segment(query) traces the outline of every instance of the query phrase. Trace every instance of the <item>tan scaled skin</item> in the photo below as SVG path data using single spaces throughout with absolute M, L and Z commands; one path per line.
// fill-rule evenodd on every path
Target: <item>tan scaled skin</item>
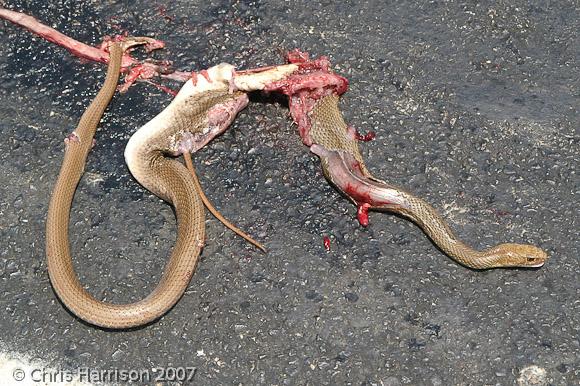
M 142 325 L 156 319 L 174 305 L 184 292 L 192 273 L 204 239 L 204 214 L 203 205 L 197 194 L 186 169 L 176 161 L 158 157 L 154 170 L 160 173 L 159 180 L 169 182 L 168 188 L 160 188 L 156 176 L 154 185 L 163 191 L 163 196 L 175 205 L 179 224 L 176 244 L 163 276 L 155 290 L 143 300 L 130 304 L 111 304 L 102 302 L 96 299 L 83 288 L 74 270 L 71 257 L 68 233 L 70 211 L 76 187 L 83 173 L 88 153 L 91 149 L 95 132 L 101 118 L 117 87 L 123 49 L 119 44 L 115 43 L 109 46 L 110 56 L 106 79 L 101 89 L 91 104 L 86 110 L 73 134 L 67 139 L 63 163 L 51 197 L 46 225 L 46 250 L 48 262 L 48 271 L 54 290 L 65 305 L 77 316 L 89 323 L 107 328 L 127 328 Z
M 193 274 L 205 237 L 204 202 L 217 218 L 236 233 L 264 251 L 264 247 L 223 218 L 203 194 L 189 156 L 227 128 L 238 112 L 246 106 L 248 99 L 246 92 L 260 90 L 268 83 L 282 79 L 297 69 L 295 65 L 274 66 L 253 71 L 235 73 L 234 67 L 226 63 L 215 66 L 188 80 L 170 104 L 160 113 L 136 132 L 130 139 L 125 150 L 125 160 L 132 174 L 144 187 L 174 206 L 177 220 L 177 239 L 161 279 L 152 293 L 142 300 L 128 304 L 112 304 L 97 300 L 82 287 L 73 267 L 70 249 L 68 224 L 75 191 L 85 167 L 87 156 L 92 147 L 94 134 L 101 118 L 116 89 L 124 50 L 134 45 L 148 43 L 149 38 L 126 38 L 125 42 L 111 44 L 107 76 L 102 88 L 84 113 L 75 131 L 67 138 L 64 159 L 50 201 L 46 225 L 46 248 L 49 276 L 56 293 L 69 310 L 88 323 L 110 329 L 123 329 L 145 325 L 161 317 L 181 298 Z M 184 154 L 188 168 L 171 157 Z
M 89 323 L 106 328 L 121 329 L 144 325 L 162 316 L 181 298 L 193 274 L 205 238 L 205 224 L 203 203 L 193 179 L 188 170 L 183 164 L 172 158 L 165 157 L 166 153 L 171 152 L 169 138 L 175 138 L 176 133 L 183 132 L 199 133 L 208 126 L 208 110 L 221 103 L 245 97 L 244 93 L 229 93 L 227 86 L 219 87 L 174 100 L 168 109 L 172 111 L 187 108 L 187 113 L 181 114 L 174 119 L 153 120 L 147 125 L 150 129 L 142 143 L 143 135 L 130 142 L 125 154 L 129 167 L 137 180 L 148 189 L 174 206 L 178 224 L 176 242 L 159 283 L 152 293 L 142 300 L 128 304 L 112 304 L 97 300 L 82 287 L 74 270 L 69 243 L 68 226 L 72 202 L 77 185 L 84 171 L 87 156 L 93 145 L 93 138 L 100 120 L 116 89 L 124 49 L 139 42 L 134 38 L 122 46 L 116 42 L 110 45 L 110 57 L 106 79 L 100 91 L 83 115 L 75 131 L 65 140 L 66 146 L 62 167 L 52 194 L 46 224 L 46 249 L 49 274 L 54 290 L 62 301 L 75 315 Z
M 266 254 L 267 251 L 265 247 L 229 221 L 215 208 L 209 199 L 205 194 L 200 183 L 195 170 L 190 153 L 188 152 L 183 154 L 186 166 L 190 172 L 197 191 L 201 199 L 205 206 L 212 214 L 217 219 L 228 228 Z
M 501 244 L 479 252 L 458 239 L 438 212 L 425 201 L 402 189 L 375 178 L 368 171 L 362 159 L 357 142 L 345 123 L 338 107 L 339 97 L 332 94 L 319 100 L 309 115 L 311 123 L 310 134 L 312 141 L 311 151 L 321 158 L 324 173 L 327 178 L 332 183 L 356 204 L 362 204 L 359 196 L 364 196 L 369 209 L 390 211 L 401 215 L 410 219 L 420 226 L 423 230 L 440 249 L 457 262 L 470 268 L 479 269 L 514 267 L 541 267 L 548 258 L 546 252 L 532 245 L 511 243 Z

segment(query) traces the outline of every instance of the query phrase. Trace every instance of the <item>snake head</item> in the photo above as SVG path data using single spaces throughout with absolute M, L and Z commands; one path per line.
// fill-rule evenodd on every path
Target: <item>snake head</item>
M 522 267 L 535 268 L 543 266 L 549 257 L 546 252 L 539 248 L 532 245 L 525 244 L 505 243 L 506 244 L 501 244 L 491 249 L 493 255 L 497 256 L 497 260 L 493 263 L 495 267 Z

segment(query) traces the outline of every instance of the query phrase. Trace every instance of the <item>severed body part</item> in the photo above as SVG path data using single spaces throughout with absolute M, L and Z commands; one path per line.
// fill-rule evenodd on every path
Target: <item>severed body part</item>
M 362 226 L 368 225 L 368 210 L 392 211 L 414 221 L 444 253 L 462 265 L 475 269 L 482 269 L 512 267 L 541 267 L 548 258 L 546 252 L 532 245 L 511 243 L 501 244 L 482 251 L 476 250 L 458 239 L 438 212 L 425 201 L 402 189 L 373 177 L 367 169 L 361 155 L 354 129 L 346 125 L 338 106 L 340 95 L 346 91 L 347 83 L 345 79 L 331 72 L 327 57 L 322 57 L 316 60 L 310 60 L 307 54 L 295 50 L 288 55 L 289 62 L 298 65 L 299 69 L 288 78 L 268 85 L 266 89 L 272 91 L 279 91 L 289 96 L 291 115 L 297 124 L 303 141 L 321 160 L 325 177 L 346 196 L 357 205 L 357 216 Z
M 191 154 L 186 151 L 183 155 L 186 165 L 196 186 L 197 191 L 206 208 L 211 212 L 213 216 L 229 229 L 265 253 L 267 252 L 265 247 L 226 219 L 212 204 L 205 194 L 197 176 L 195 168 L 192 161 Z

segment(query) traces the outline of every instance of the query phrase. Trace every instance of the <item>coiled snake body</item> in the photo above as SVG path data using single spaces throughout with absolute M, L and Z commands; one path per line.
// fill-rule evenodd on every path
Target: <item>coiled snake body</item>
M 168 153 L 179 154 L 181 144 L 175 137 L 187 134 L 192 145 L 201 146 L 226 127 L 239 109 L 244 107 L 247 102 L 247 95 L 241 92 L 229 94 L 227 88 L 213 86 L 200 81 L 196 89 L 190 82 L 188 92 L 178 95 L 166 109 L 136 133 L 128 143 L 125 154 L 128 166 L 137 180 L 145 187 L 174 206 L 178 223 L 176 243 L 159 283 L 152 293 L 141 301 L 129 304 L 112 304 L 97 300 L 83 288 L 75 273 L 70 253 L 68 233 L 68 225 L 72 201 L 76 187 L 82 175 L 87 156 L 93 144 L 93 136 L 104 111 L 116 89 L 123 49 L 117 44 L 111 44 L 110 49 L 110 60 L 106 79 L 103 87 L 83 115 L 75 131 L 66 141 L 66 149 L 61 171 L 55 185 L 49 206 L 46 227 L 46 246 L 49 275 L 56 293 L 72 312 L 89 323 L 108 328 L 127 328 L 145 324 L 156 319 L 172 307 L 183 294 L 192 276 L 205 236 L 204 208 L 188 170 L 179 162 L 164 155 Z M 186 114 L 175 114 L 181 110 Z
M 127 304 L 112 304 L 97 300 L 82 287 L 74 270 L 70 253 L 68 226 L 74 192 L 83 173 L 87 156 L 92 147 L 94 134 L 104 111 L 115 91 L 124 47 L 115 42 L 110 47 L 110 58 L 105 84 L 83 115 L 75 131 L 67 139 L 63 163 L 51 197 L 46 226 L 46 247 L 49 275 L 55 291 L 64 304 L 76 315 L 89 323 L 108 328 L 128 328 L 146 324 L 165 314 L 182 296 L 191 278 L 204 241 L 204 208 L 192 177 L 182 164 L 169 156 L 196 151 L 227 128 L 237 114 L 248 102 L 247 91 L 259 90 L 283 92 L 290 97 L 290 109 L 304 142 L 321 159 L 325 177 L 359 206 L 359 218 L 364 223 L 367 209 L 393 210 L 415 221 L 444 252 L 463 265 L 479 269 L 502 267 L 540 267 L 547 258 L 546 253 L 532 245 L 502 244 L 479 253 L 456 238 L 439 214 L 424 201 L 403 190 L 372 177 L 365 167 L 352 131 L 344 122 L 338 107 L 339 94 L 346 90 L 346 80 L 332 73 L 324 59 L 313 61 L 297 51 L 288 64 L 236 73 L 231 65 L 223 64 L 211 68 L 186 83 L 170 105 L 131 137 L 125 151 L 125 158 L 134 177 L 145 187 L 174 206 L 178 229 L 177 240 L 159 283 L 150 295 L 138 302 Z

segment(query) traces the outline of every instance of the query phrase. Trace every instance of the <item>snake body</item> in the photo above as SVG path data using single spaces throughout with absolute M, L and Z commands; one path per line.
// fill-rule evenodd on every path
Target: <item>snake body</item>
M 311 150 L 321 158 L 324 173 L 328 180 L 352 200 L 356 204 L 371 209 L 392 211 L 410 219 L 418 225 L 443 252 L 461 264 L 474 269 L 484 269 L 506 267 L 541 267 L 548 257 L 544 251 L 532 245 L 511 243 L 501 244 L 482 251 L 478 251 L 457 238 L 449 226 L 436 209 L 424 200 L 399 187 L 387 183 L 372 176 L 364 164 L 357 141 L 343 119 L 338 107 L 339 99 L 338 95 L 330 95 L 319 100 L 313 108 L 309 116 L 311 122 L 310 135 L 312 142 Z
M 290 96 L 290 109 L 304 142 L 321 160 L 325 177 L 357 205 L 364 216 L 367 209 L 389 210 L 409 218 L 419 225 L 440 249 L 461 264 L 478 269 L 502 267 L 540 267 L 548 257 L 544 251 L 531 245 L 503 244 L 480 252 L 460 241 L 433 207 L 423 200 L 402 189 L 375 178 L 368 171 L 363 161 L 353 130 L 346 125 L 338 107 L 339 95 L 346 90 L 347 80 L 329 72 L 325 58 L 309 62 L 308 56 L 296 51 L 294 63 L 238 72 L 228 63 L 215 66 L 187 81 L 169 106 L 136 132 L 130 139 L 125 150 L 125 159 L 132 174 L 144 187 L 174 206 L 177 220 L 177 240 L 158 285 L 145 299 L 129 304 L 111 304 L 96 299 L 83 288 L 74 270 L 70 251 L 68 231 L 70 213 L 75 191 L 83 172 L 98 124 L 115 91 L 119 76 L 123 47 L 116 43 L 110 45 L 110 56 L 106 79 L 100 91 L 83 115 L 76 129 L 66 142 L 65 155 L 50 202 L 46 226 L 46 247 L 49 275 L 55 291 L 64 304 L 76 315 L 89 323 L 107 328 L 128 328 L 143 325 L 155 320 L 168 311 L 182 296 L 193 274 L 204 240 L 204 213 L 203 204 L 191 174 L 182 164 L 171 157 L 197 150 L 226 129 L 238 113 L 248 102 L 247 92 L 258 90 L 282 92 Z
M 131 137 L 125 152 L 127 164 L 134 177 L 146 188 L 174 206 L 177 220 L 177 235 L 176 242 L 158 285 L 145 299 L 129 304 L 113 304 L 97 300 L 82 287 L 74 270 L 70 251 L 68 231 L 70 212 L 75 191 L 84 170 L 87 156 L 93 145 L 93 138 L 102 115 L 115 91 L 118 80 L 123 50 L 119 44 L 111 44 L 110 57 L 106 79 L 100 91 L 82 116 L 76 129 L 66 142 L 65 153 L 60 173 L 52 193 L 46 224 L 46 249 L 49 274 L 54 290 L 65 305 L 80 318 L 92 324 L 107 328 L 128 328 L 146 324 L 158 318 L 169 310 L 182 296 L 193 274 L 205 237 L 204 208 L 188 170 L 179 162 L 165 155 L 176 155 L 185 150 L 200 147 L 226 127 L 240 108 L 244 108 L 248 97 L 243 93 L 229 93 L 227 87 L 217 81 L 214 86 L 203 79 L 195 86 L 189 81 L 168 107 Z

